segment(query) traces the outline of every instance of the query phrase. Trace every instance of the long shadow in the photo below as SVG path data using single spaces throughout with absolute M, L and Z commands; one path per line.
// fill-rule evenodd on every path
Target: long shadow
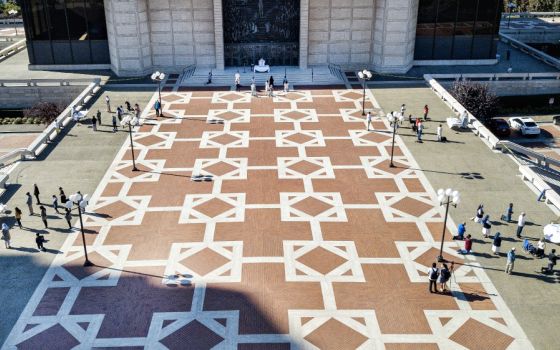
M 158 174 L 161 175 L 172 176 L 179 177 L 190 178 L 193 176 L 189 175 L 183 175 L 167 173 L 154 171 L 148 171 L 140 169 L 138 171 L 146 173 Z
M 398 165 L 394 168 L 413 170 L 425 172 L 428 172 L 444 174 L 453 175 L 462 175 L 459 173 L 454 173 L 441 171 L 431 170 L 421 169 L 417 168 L 398 166 Z

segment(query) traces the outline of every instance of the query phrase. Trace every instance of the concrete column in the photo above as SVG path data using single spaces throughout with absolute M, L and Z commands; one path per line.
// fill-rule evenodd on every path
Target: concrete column
M 405 73 L 412 67 L 414 56 L 414 50 L 419 0 L 376 0 L 375 8 L 376 13 L 373 52 L 373 66 L 376 71 L 391 73 Z
M 152 67 L 150 38 L 149 33 L 149 26 L 147 9 L 147 0 L 104 0 L 111 64 L 112 69 L 118 76 L 139 76 L 148 73 Z
M 224 50 L 223 27 L 223 21 L 222 0 L 213 0 L 214 6 L 213 5 L 214 13 L 214 29 L 215 51 L 215 57 L 216 69 L 220 70 L 224 70 L 225 66 L 224 57 Z
M 299 65 L 300 69 L 307 69 L 308 65 L 308 54 L 309 32 L 309 0 L 301 0 L 300 5 L 300 27 L 299 50 Z

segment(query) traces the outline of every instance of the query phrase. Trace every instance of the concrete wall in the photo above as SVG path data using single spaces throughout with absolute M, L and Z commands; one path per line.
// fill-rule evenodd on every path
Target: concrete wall
M 373 65 L 374 69 L 380 72 L 395 73 L 405 73 L 411 68 L 414 57 L 414 50 L 418 9 L 419 0 L 376 0 L 375 6 L 376 8 L 373 54 Z
M 362 65 L 369 66 L 372 60 L 372 46 L 374 23 L 374 0 L 309 0 L 308 65 L 318 65 L 332 63 L 347 65 Z
M 157 69 L 179 72 L 188 65 L 195 64 L 200 67 L 224 68 L 222 14 L 221 0 L 105 0 L 105 4 L 112 70 L 119 76 L 146 75 Z M 381 72 L 405 72 L 412 67 L 418 6 L 418 0 L 301 0 L 300 40 L 300 67 L 305 69 L 309 65 L 339 64 L 348 67 L 372 67 Z
M 8 86 L 0 87 L 0 109 L 11 109 L 28 108 L 39 102 L 52 102 L 60 104 L 65 107 L 77 96 L 84 90 L 84 85 L 76 85 L 72 86 L 38 86 L 34 87 L 24 86 Z

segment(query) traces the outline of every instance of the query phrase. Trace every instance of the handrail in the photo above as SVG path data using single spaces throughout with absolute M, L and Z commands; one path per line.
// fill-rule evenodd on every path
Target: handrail
M 508 35 L 501 33 L 499 33 L 500 40 L 532 56 L 553 67 L 560 70 L 560 60 L 547 54 L 532 47 Z
M 433 78 L 441 80 L 453 80 L 458 81 L 477 80 L 498 81 L 502 79 L 507 79 L 508 81 L 517 80 L 521 81 L 532 80 L 536 78 L 540 80 L 560 80 L 560 73 L 550 72 L 546 72 L 544 73 L 480 73 L 436 74 L 430 74 Z
M 503 147 L 536 159 L 539 165 L 543 165 L 545 168 L 549 168 L 551 164 L 560 168 L 560 160 L 552 158 L 546 156 L 541 153 L 534 151 L 528 148 L 512 142 L 505 140 L 499 142 L 501 147 Z
M 196 65 L 195 64 L 191 64 L 183 69 L 183 79 L 187 79 L 191 77 L 194 73 L 196 69 Z
M 525 18 L 554 17 L 558 17 L 560 16 L 560 12 L 558 11 L 556 12 L 522 12 L 514 13 L 516 12 L 511 13 L 513 17 Z M 502 18 L 506 18 L 511 14 L 507 12 L 503 12 L 502 14 Z
M 337 64 L 331 63 L 329 63 L 328 66 L 330 73 L 335 77 L 341 80 L 341 81 L 345 81 L 344 74 L 343 74 L 341 66 Z
M 23 39 L 1 50 L 0 51 L 0 61 L 1 61 L 26 48 L 26 39 Z

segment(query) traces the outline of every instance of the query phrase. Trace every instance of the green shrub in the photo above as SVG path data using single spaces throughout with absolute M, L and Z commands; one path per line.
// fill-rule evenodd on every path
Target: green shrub
M 19 124 L 17 125 L 22 124 L 23 124 L 23 120 L 22 119 L 24 118 L 19 117 L 15 119 L 14 124 Z
M 21 118 L 22 124 L 27 124 L 28 122 L 28 118 L 24 117 Z
M 42 120 L 41 118 L 37 117 L 35 117 L 33 123 L 36 124 L 41 124 Z

